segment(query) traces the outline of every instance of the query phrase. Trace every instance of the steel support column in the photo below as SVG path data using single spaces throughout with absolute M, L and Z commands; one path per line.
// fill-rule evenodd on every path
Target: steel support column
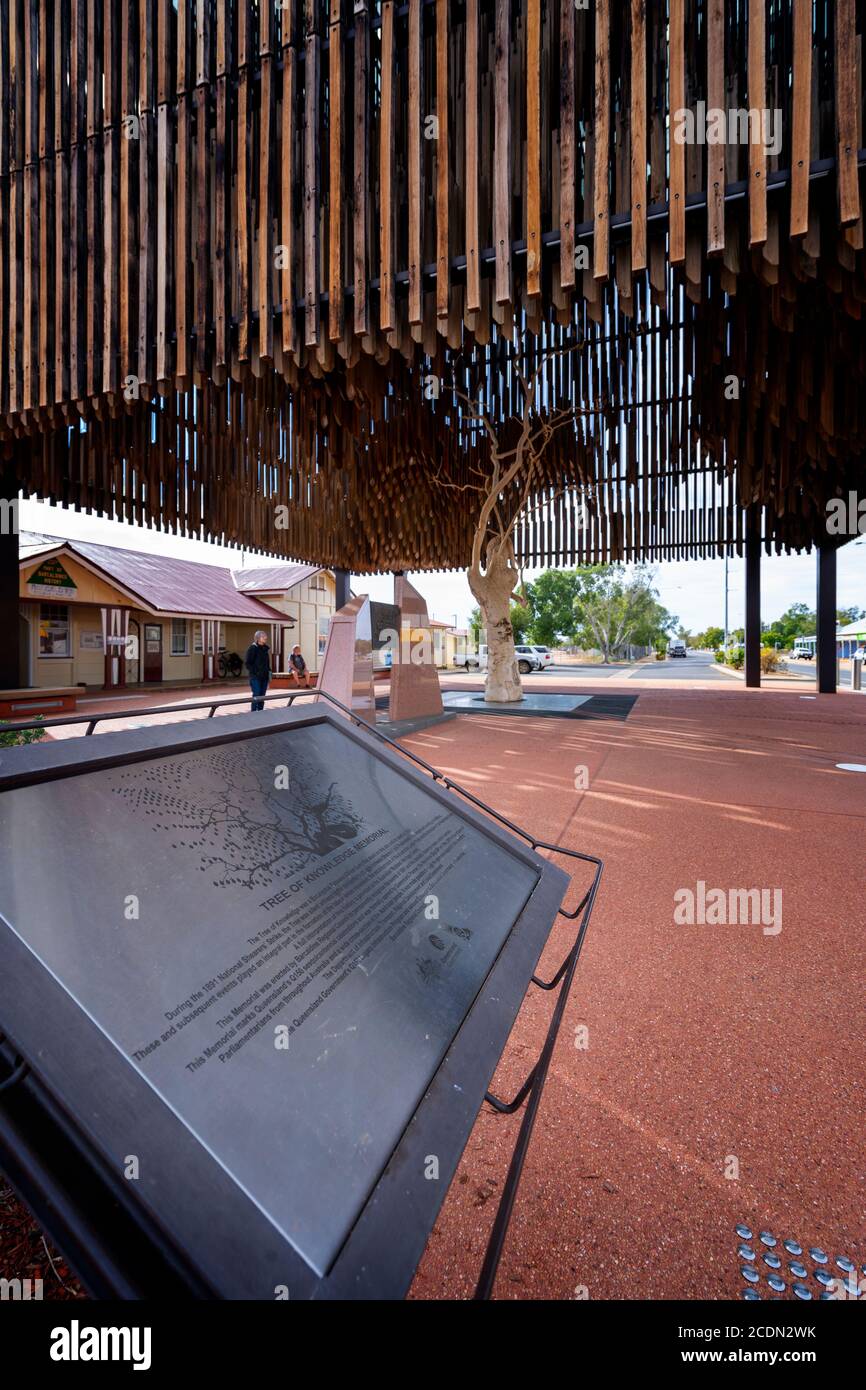
M 761 534 L 761 513 L 759 508 L 752 507 L 748 512 L 746 526 L 745 583 L 745 685 L 751 688 L 759 688 L 761 684 L 760 654 L 761 648 L 760 558 Z
M 349 570 L 334 570 L 334 576 L 336 583 L 336 591 L 335 608 L 338 613 L 349 601 L 352 596 L 352 590 L 349 586 L 349 580 L 353 577 L 349 574 Z
M 817 555 L 817 607 L 816 688 L 819 693 L 836 693 L 836 638 L 837 616 L 836 548 L 818 546 Z
M 27 670 L 22 668 L 19 631 L 19 551 L 17 485 L 10 469 L 4 471 L 0 466 L 0 688 L 20 689 L 26 684 Z
M 350 571 L 338 568 L 334 570 L 336 587 L 335 602 L 335 610 L 338 611 L 350 601 Z

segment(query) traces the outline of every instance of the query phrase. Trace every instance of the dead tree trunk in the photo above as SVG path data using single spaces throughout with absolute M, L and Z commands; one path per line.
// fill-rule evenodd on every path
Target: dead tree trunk
M 561 354 L 557 351 L 542 359 L 529 377 L 515 365 L 514 370 L 522 392 L 521 408 L 506 421 L 496 421 L 465 393 L 455 389 L 454 396 L 461 402 L 463 418 L 481 427 L 489 439 L 489 468 L 474 470 L 480 481 L 461 485 L 461 490 L 474 490 L 481 496 L 468 575 L 469 586 L 480 607 L 487 632 L 488 659 L 485 701 L 509 704 L 523 699 L 510 617 L 510 604 L 520 577 L 514 546 L 516 523 L 532 502 L 539 483 L 541 461 L 551 439 L 560 428 L 572 426 L 582 410 L 572 405 L 549 413 L 544 400 L 539 401 L 539 377 L 550 358 Z M 549 491 L 539 504 L 548 506 L 553 499 Z
M 488 547 L 484 568 L 478 563 L 473 564 L 468 574 L 470 588 L 480 607 L 487 635 L 488 661 L 485 689 L 485 701 L 500 703 L 519 702 L 523 697 L 522 686 L 518 670 L 510 614 L 510 602 L 519 577 L 511 539 L 506 538 L 504 543 L 494 543 Z

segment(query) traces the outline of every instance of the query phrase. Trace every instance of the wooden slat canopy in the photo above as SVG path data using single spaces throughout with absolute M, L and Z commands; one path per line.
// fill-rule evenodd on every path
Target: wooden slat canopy
M 744 508 L 762 508 L 767 547 L 806 547 L 822 534 L 826 498 L 859 486 L 866 443 L 866 337 L 864 333 L 862 0 L 551 0 L 163 0 L 0 0 L 0 451 L 27 492 L 114 516 L 354 571 L 466 565 L 487 441 L 461 408 L 462 392 L 481 402 L 507 438 L 517 400 L 514 364 L 551 355 L 543 371 L 543 405 L 580 407 L 546 454 L 517 536 L 519 557 L 530 564 L 692 557 L 742 546 Z

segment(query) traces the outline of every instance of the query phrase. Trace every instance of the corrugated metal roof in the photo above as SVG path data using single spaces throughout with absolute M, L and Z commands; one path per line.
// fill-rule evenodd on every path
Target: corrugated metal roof
M 234 582 L 241 592 L 275 592 L 287 590 L 319 573 L 320 567 L 300 565 L 276 564 L 268 567 L 247 568 L 233 571 Z
M 260 600 L 236 589 L 231 569 L 162 555 L 145 553 L 77 540 L 43 538 L 45 542 L 31 551 L 22 535 L 20 549 L 33 555 L 62 546 L 94 566 L 106 576 L 143 601 L 144 605 L 155 611 L 180 615 L 288 622 L 288 618 Z

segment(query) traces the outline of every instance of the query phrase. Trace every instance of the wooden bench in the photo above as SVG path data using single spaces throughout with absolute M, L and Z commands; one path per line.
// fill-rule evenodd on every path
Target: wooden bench
M 0 719 L 16 721 L 43 715 L 50 717 L 66 712 L 75 712 L 76 702 L 83 689 L 79 686 L 64 687 L 0 689 Z
M 272 672 L 269 685 L 269 690 L 280 689 L 295 689 L 314 688 L 317 682 L 317 674 L 308 671 L 309 687 L 301 687 L 293 670 L 284 672 Z

